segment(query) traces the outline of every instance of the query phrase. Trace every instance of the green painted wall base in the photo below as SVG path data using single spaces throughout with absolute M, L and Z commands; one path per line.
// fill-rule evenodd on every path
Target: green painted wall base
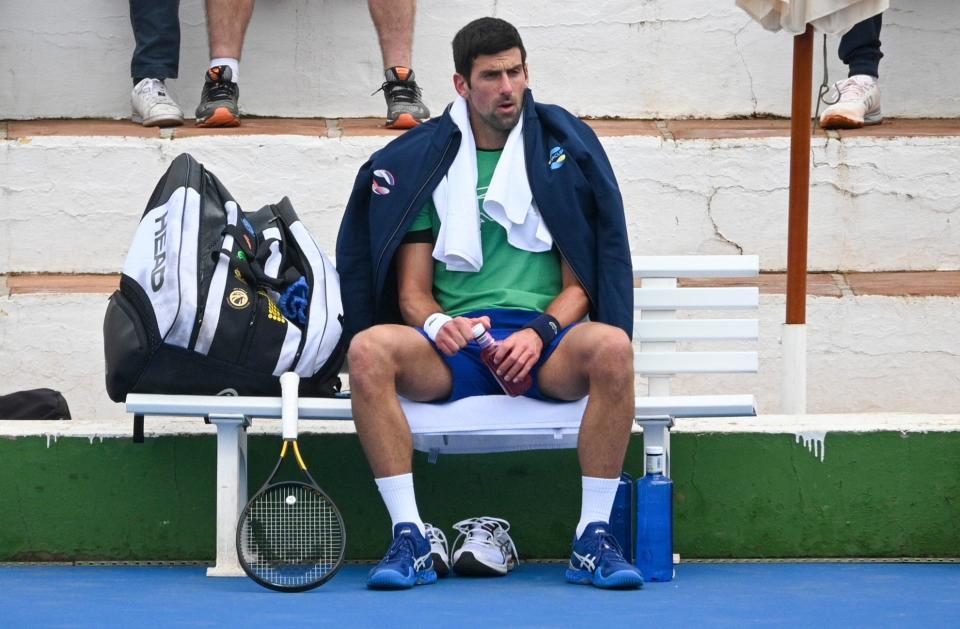
M 675 486 L 675 551 L 688 558 L 892 557 L 960 557 L 960 433 L 896 433 L 828 433 L 823 463 L 786 434 L 673 434 L 672 465 Z M 48 444 L 44 436 L 0 440 L 0 561 L 143 560 L 210 560 L 214 553 L 215 440 L 211 435 L 160 437 L 136 445 L 128 439 L 95 440 L 66 438 Z M 506 518 L 523 558 L 565 558 L 579 512 L 580 480 L 575 451 L 544 451 L 502 454 L 443 456 L 433 466 L 419 453 L 414 462 L 420 510 L 425 519 L 448 530 L 453 522 L 470 516 L 493 515 Z M 312 472 L 342 510 L 348 531 L 348 556 L 353 559 L 377 559 L 386 547 L 390 525 L 355 435 L 305 435 L 301 443 Z M 262 483 L 276 459 L 279 438 L 252 435 L 249 446 L 251 491 Z M 631 444 L 625 468 L 630 474 L 642 471 L 642 444 L 638 435 Z

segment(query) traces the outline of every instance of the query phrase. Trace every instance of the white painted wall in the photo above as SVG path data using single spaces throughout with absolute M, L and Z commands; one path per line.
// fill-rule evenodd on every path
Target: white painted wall
M 634 117 L 729 117 L 758 113 L 789 114 L 792 44 L 789 34 L 765 32 L 729 0 L 420 0 L 413 63 L 429 106 L 437 112 L 450 100 L 453 67 L 449 44 L 456 30 L 474 18 L 493 14 L 517 25 L 528 49 L 533 86 L 540 101 L 561 103 L 579 115 Z M 0 3 L 0 119 L 129 117 L 129 64 L 133 43 L 126 0 L 6 0 Z M 247 35 L 242 70 L 241 107 L 249 114 L 292 117 L 383 116 L 383 97 L 370 95 L 381 83 L 380 54 L 363 0 L 259 0 Z M 884 23 L 883 108 L 887 116 L 952 117 L 960 116 L 960 86 L 955 65 L 960 57 L 960 4 L 954 0 L 893 0 Z M 171 89 L 189 114 L 196 106 L 208 57 L 202 0 L 181 1 L 181 79 L 171 82 Z M 845 70 L 836 57 L 837 37 L 827 38 L 831 79 L 843 78 Z M 819 83 L 821 54 L 818 49 L 815 76 Z
M 960 337 L 955 331 L 960 298 L 898 298 L 869 296 L 837 298 L 810 298 L 808 304 L 809 382 L 808 409 L 810 413 L 858 413 L 863 412 L 960 413 Z M 0 393 L 47 386 L 62 391 L 76 419 L 128 420 L 121 405 L 109 401 L 104 390 L 102 323 L 107 295 L 30 295 L 0 297 Z M 673 387 L 674 394 L 754 393 L 762 414 L 780 413 L 780 371 L 782 360 L 779 337 L 784 311 L 784 296 L 763 296 L 761 302 L 760 374 L 680 378 Z M 733 342 L 724 345 L 728 350 L 743 346 Z M 700 344 L 699 349 L 711 349 L 710 344 Z
M 170 140 L 112 137 L 42 137 L 0 141 L 0 272 L 117 272 L 121 268 L 131 239 L 154 185 L 176 154 L 188 151 L 216 173 L 245 209 L 254 210 L 287 194 L 323 248 L 331 252 L 355 174 L 367 157 L 390 139 L 385 137 L 325 138 L 290 136 L 248 136 L 244 137 L 206 137 Z M 960 138 L 860 138 L 841 140 L 814 139 L 810 223 L 809 267 L 814 270 L 960 270 Z M 788 142 L 787 138 L 673 141 L 635 136 L 603 138 L 624 195 L 632 251 L 637 254 L 758 253 L 764 270 L 785 269 L 788 192 Z

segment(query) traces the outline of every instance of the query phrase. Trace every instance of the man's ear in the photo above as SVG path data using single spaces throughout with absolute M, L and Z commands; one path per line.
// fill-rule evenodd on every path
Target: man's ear
M 466 78 L 458 73 L 453 74 L 453 80 L 455 89 L 459 95 L 465 98 L 469 90 L 469 85 Z

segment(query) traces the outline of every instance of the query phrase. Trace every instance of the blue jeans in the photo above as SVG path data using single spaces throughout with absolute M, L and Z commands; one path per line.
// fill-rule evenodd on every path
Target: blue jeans
M 131 22 L 136 43 L 131 62 L 131 75 L 134 79 L 151 78 L 163 79 L 177 78 L 178 74 L 180 45 L 179 0 L 129 0 Z
M 838 50 L 838 56 L 849 68 L 848 76 L 863 74 L 879 78 L 879 63 L 882 57 L 880 35 L 882 23 L 882 12 L 857 24 L 841 38 Z

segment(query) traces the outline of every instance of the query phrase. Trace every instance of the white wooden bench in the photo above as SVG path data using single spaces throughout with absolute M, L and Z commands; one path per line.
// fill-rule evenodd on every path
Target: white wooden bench
M 758 368 L 757 342 L 759 329 L 758 318 L 717 319 L 677 317 L 678 311 L 757 310 L 759 303 L 758 287 L 678 287 L 678 278 L 727 278 L 756 276 L 760 270 L 758 256 L 634 256 L 634 275 L 641 283 L 635 290 L 636 318 L 634 332 L 636 374 L 647 380 L 647 395 L 635 398 L 636 423 L 642 427 L 644 444 L 664 446 L 669 474 L 669 430 L 675 418 L 749 416 L 757 414 L 752 394 L 671 395 L 671 378 L 676 374 L 727 373 L 755 373 Z M 415 448 L 429 453 L 432 460 L 442 453 L 485 452 L 574 447 L 585 402 L 552 403 L 523 398 L 511 399 L 504 396 L 477 396 L 446 404 L 423 404 L 401 400 L 413 432 Z M 145 415 L 201 417 L 217 428 L 217 536 L 216 565 L 208 569 L 208 576 L 243 576 L 235 553 L 235 525 L 247 498 L 247 429 L 253 418 L 280 418 L 280 397 L 186 396 L 130 393 L 126 401 L 126 410 L 134 415 L 134 439 L 141 440 Z M 300 398 L 299 413 L 301 419 L 352 420 L 349 398 Z M 748 349 L 730 351 L 678 351 L 678 342 L 713 341 L 750 341 Z

